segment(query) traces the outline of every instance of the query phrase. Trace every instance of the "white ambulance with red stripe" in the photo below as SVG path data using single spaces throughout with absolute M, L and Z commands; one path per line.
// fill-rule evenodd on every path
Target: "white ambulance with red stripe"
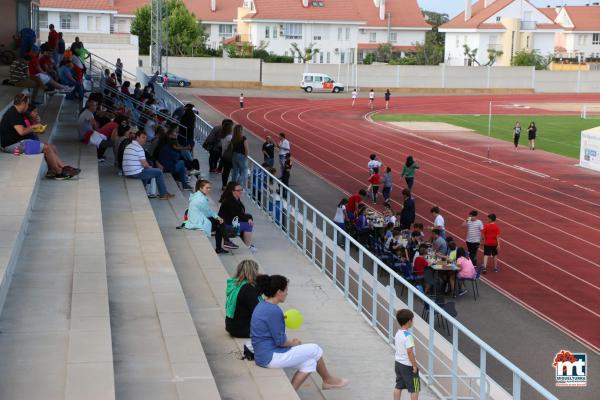
M 328 75 L 320 73 L 303 73 L 303 78 L 301 84 L 301 88 L 308 93 L 310 93 L 314 91 L 338 93 L 344 91 L 345 87 L 342 83 L 336 82 Z

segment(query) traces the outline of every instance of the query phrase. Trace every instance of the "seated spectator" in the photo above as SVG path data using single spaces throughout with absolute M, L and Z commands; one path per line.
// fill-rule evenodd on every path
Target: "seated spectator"
M 383 240 L 385 244 L 390 238 L 391 238 L 394 236 L 394 232 L 396 229 L 394 228 L 394 224 L 390 222 L 388 222 L 385 227 L 384 230 Z
M 193 230 L 196 229 L 201 230 L 210 238 L 212 232 L 215 232 L 216 250 L 217 254 L 228 253 L 222 247 L 222 229 L 223 219 L 214 211 L 210 208 L 208 196 L 212 188 L 212 184 L 206 180 L 197 180 L 195 188 L 195 192 L 190 196 L 187 216 L 187 220 L 184 224 L 184 228 Z
M 366 212 L 367 208 L 364 204 L 359 205 L 358 213 L 355 219 L 355 223 L 357 234 L 357 239 L 361 244 L 365 245 L 368 243 L 368 239 L 370 234 L 370 228 L 368 220 L 366 216 Z
M 36 105 L 34 104 L 29 104 L 27 110 L 25 111 L 24 116 L 25 126 L 28 128 L 35 125 L 42 125 L 41 123 L 41 119 Z
M 118 115 L 122 115 L 128 118 L 131 117 L 129 113 L 115 114 L 117 113 L 110 112 L 105 109 L 105 103 L 106 97 L 98 92 L 89 93 L 88 100 L 96 102 L 96 109 L 93 114 L 98 126 L 101 127 L 108 123 L 112 120 Z M 110 104 L 107 105 L 110 107 Z
M 447 242 L 442 238 L 440 234 L 440 230 L 435 227 L 432 231 L 432 248 L 435 254 L 440 257 L 446 257 L 448 254 L 448 249 Z
M 140 100 L 141 98 L 142 93 L 141 84 L 138 82 L 136 82 L 134 88 L 133 96 L 136 100 Z
M 152 142 L 154 139 L 156 135 L 157 119 L 156 114 L 153 113 L 148 116 L 146 121 L 144 125 L 144 132 L 146 133 L 148 140 L 148 142 Z
M 464 248 L 460 247 L 456 250 L 457 259 L 456 264 L 460 269 L 458 272 L 457 276 L 459 280 L 472 279 L 476 277 L 477 272 L 470 258 Z M 459 296 L 463 296 L 467 292 L 466 288 L 462 287 L 461 289 L 459 286 Z
M 58 76 L 57 67 L 54 63 L 52 56 L 52 51 L 48 49 L 47 44 L 43 44 L 40 48 L 41 52 L 41 56 L 39 58 L 39 64 L 42 71 L 49 75 L 54 80 L 58 81 Z
M 155 159 L 161 168 L 162 166 L 163 172 L 172 174 L 175 180 L 181 184 L 183 190 L 192 191 L 193 189 L 189 184 L 185 164 L 179 152 L 174 148 L 177 144 L 176 139 L 169 139 L 158 151 L 158 159 Z
M 256 305 L 251 320 L 250 332 L 251 340 L 254 351 L 256 364 L 265 368 L 290 368 L 297 369 L 291 381 L 293 387 L 297 390 L 315 369 L 323 380 L 322 389 L 332 389 L 344 387 L 349 383 L 347 379 L 335 377 L 330 374 L 323 358 L 323 351 L 317 344 L 304 344 L 298 339 L 288 339 L 285 330 L 284 315 L 278 304 L 285 302 L 288 292 L 288 280 L 284 276 L 276 275 L 259 275 L 256 279 L 256 285 L 259 293 L 263 293 L 266 299 Z
M 246 213 L 245 205 L 241 202 L 242 186 L 235 182 L 230 182 L 225 189 L 220 199 L 221 206 L 218 215 L 224 220 L 224 224 L 228 227 L 233 227 L 236 220 L 239 225 L 239 234 L 245 244 L 252 253 L 256 252 L 256 248 L 252 243 L 253 221 L 252 215 Z M 227 239 L 222 246 L 227 249 L 235 249 L 239 247 Z
M 79 115 L 78 120 L 78 128 L 79 140 L 82 141 L 87 142 L 92 134 L 99 127 L 94 117 L 94 113 L 97 107 L 97 103 L 92 100 L 88 100 L 84 109 Z
M 72 89 L 57 82 L 50 76 L 45 72 L 42 69 L 39 63 L 38 54 L 38 49 L 34 46 L 31 50 L 27 55 L 28 62 L 29 76 L 32 78 L 38 78 L 44 85 L 48 85 L 53 88 L 65 93 L 70 93 Z
M 419 247 L 418 254 L 415 258 L 413 262 L 413 274 L 418 278 L 423 279 L 424 283 L 424 293 L 427 294 L 430 290 L 434 283 L 434 278 L 433 273 L 425 256 L 427 253 L 427 246 L 423 245 Z
M 25 121 L 24 115 L 29 105 L 27 96 L 23 94 L 17 94 L 13 101 L 13 106 L 8 109 L 4 114 L 0 123 L 0 146 L 5 153 L 13 153 L 15 148 L 19 148 L 20 152 L 26 154 L 39 154 L 43 153 L 48 166 L 49 173 L 45 176 L 50 179 L 68 179 L 78 175 L 80 173 L 80 169 L 65 165 L 59 157 L 55 146 L 42 141 L 35 135 L 34 130 L 41 126 L 38 122 L 28 127 Z
M 121 93 L 127 96 L 131 96 L 130 88 L 131 84 L 131 82 L 129 81 L 124 81 L 121 87 Z
M 244 260 L 238 264 L 235 277 L 227 279 L 226 298 L 226 307 L 225 329 L 231 336 L 239 338 L 250 338 L 250 326 L 252 314 L 259 301 L 260 296 L 255 286 L 259 270 L 258 264 L 252 260 Z
M 121 125 L 119 125 L 116 132 L 112 135 L 113 139 L 113 154 L 115 162 L 115 166 L 121 169 L 122 157 L 125 147 L 133 140 L 134 136 L 130 127 L 125 120 Z M 122 149 L 120 163 L 119 160 L 119 151 L 123 143 L 126 143 Z
M 160 199 L 167 200 L 175 196 L 167 191 L 162 171 L 157 168 L 152 168 L 147 161 L 143 147 L 146 143 L 147 138 L 145 132 L 139 131 L 135 134 L 135 138 L 124 150 L 122 166 L 123 173 L 126 177 L 136 179 L 141 179 L 145 184 L 149 184 L 151 179 L 155 178 L 158 189 Z
M 398 255 L 401 253 L 401 249 L 403 254 L 404 250 L 405 251 L 404 247 L 401 245 L 400 240 L 402 236 L 402 231 L 398 228 L 394 228 L 392 236 L 387 240 L 386 239 L 385 246 L 386 250 Z
M 45 85 L 38 77 L 29 77 L 29 69 L 26 58 L 17 58 L 11 65 L 9 71 L 9 83 L 15 87 L 28 88 L 32 88 L 32 102 L 34 103 L 37 101 L 39 92 L 41 89 L 43 92 Z
M 71 60 L 67 58 L 58 69 L 58 73 L 59 79 L 61 84 L 74 88 L 73 92 L 66 97 L 69 98 L 74 98 L 75 93 L 82 101 L 84 97 L 84 89 L 82 83 L 76 79 Z

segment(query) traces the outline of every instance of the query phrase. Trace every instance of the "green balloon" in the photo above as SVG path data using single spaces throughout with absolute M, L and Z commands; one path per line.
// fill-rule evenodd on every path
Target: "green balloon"
M 299 310 L 295 309 L 287 309 L 284 314 L 285 324 L 287 328 L 292 329 L 298 329 L 302 326 L 303 322 L 303 315 L 301 314 Z

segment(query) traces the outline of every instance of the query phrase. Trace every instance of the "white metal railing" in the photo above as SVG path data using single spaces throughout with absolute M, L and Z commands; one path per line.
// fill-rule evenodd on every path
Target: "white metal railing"
M 401 302 L 396 295 L 396 285 L 407 288 L 406 307 L 415 311 L 415 297 L 429 307 L 427 322 L 427 335 L 420 340 L 427 351 L 427 363 L 421 366 L 431 384 L 437 382 L 436 389 L 445 393 L 441 397 L 453 399 L 484 399 L 494 398 L 490 391 L 492 385 L 498 385 L 487 375 L 487 360 L 489 355 L 512 373 L 512 398 L 518 400 L 522 398 L 522 382 L 526 383 L 538 395 L 545 399 L 558 400 L 555 396 L 454 318 L 432 300 L 399 275 L 327 217 L 262 167 L 257 161 L 249 157 L 249 178 L 243 183 L 246 195 L 267 214 L 271 220 L 287 237 L 332 283 L 385 340 L 392 346 L 395 328 L 395 304 Z M 459 369 L 459 357 L 459 334 L 463 335 L 479 347 L 478 376 L 468 376 L 459 372 L 465 369 L 463 364 Z M 449 358 L 435 348 L 444 344 L 435 328 L 435 322 L 438 315 L 445 319 L 451 326 L 451 354 Z M 169 92 L 157 86 L 156 94 L 172 109 L 181 106 L 182 102 Z M 210 131 L 213 126 L 197 115 L 196 138 L 200 142 Z M 389 277 L 388 285 L 384 286 L 378 279 L 380 273 L 386 273 Z M 450 389 L 445 391 L 442 381 L 450 379 Z M 448 369 L 448 373 L 436 372 L 440 365 Z M 495 393 L 501 397 L 511 396 L 502 390 Z M 138 81 L 143 82 L 143 77 L 138 77 Z M 138 75 L 144 73 L 138 68 Z

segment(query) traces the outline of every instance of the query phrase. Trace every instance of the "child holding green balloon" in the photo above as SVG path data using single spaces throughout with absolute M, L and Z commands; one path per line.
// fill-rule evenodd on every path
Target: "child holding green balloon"
M 288 310 L 285 316 L 278 304 L 285 302 L 288 292 L 288 280 L 283 275 L 259 275 L 256 279 L 257 290 L 266 297 L 265 301 L 261 302 L 255 307 L 251 320 L 250 333 L 256 364 L 265 368 L 297 368 L 291 382 L 296 391 L 313 371 L 317 371 L 323 380 L 322 389 L 329 389 L 341 388 L 349 384 L 347 379 L 335 377 L 330 374 L 323 358 L 323 350 L 316 344 L 304 344 L 298 339 L 288 339 L 286 333 L 286 326 L 291 329 L 297 329 L 303 324 L 303 318 L 299 311 L 294 309 Z

